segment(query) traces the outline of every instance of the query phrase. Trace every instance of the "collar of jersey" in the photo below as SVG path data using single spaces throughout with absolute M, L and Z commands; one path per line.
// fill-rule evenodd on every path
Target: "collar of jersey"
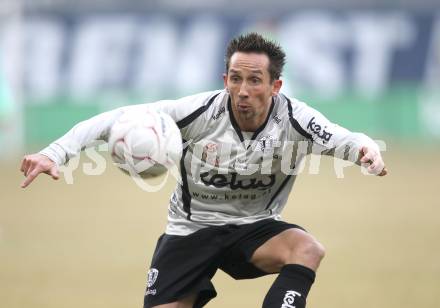
M 230 121 L 241 142 L 244 142 L 244 138 L 240 128 L 234 116 L 232 109 L 231 97 L 229 95 L 227 104 L 229 115 Z M 274 97 L 272 97 L 272 102 L 267 116 L 264 122 L 253 134 L 251 140 L 255 140 L 255 139 L 261 131 L 263 131 L 267 124 L 271 116 L 275 104 Z

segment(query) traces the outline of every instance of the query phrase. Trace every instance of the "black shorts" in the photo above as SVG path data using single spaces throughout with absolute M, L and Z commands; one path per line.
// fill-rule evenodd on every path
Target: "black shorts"
M 211 279 L 219 268 L 235 279 L 246 279 L 255 278 L 270 274 L 262 271 L 253 265 L 250 260 L 255 250 L 269 239 L 287 229 L 294 228 L 304 229 L 296 225 L 269 219 L 250 224 L 240 225 L 228 225 L 205 228 L 186 236 L 180 236 L 164 234 L 159 238 L 148 275 L 147 287 L 144 300 L 144 308 L 174 302 L 195 293 L 198 295 L 194 308 L 202 307 L 217 295 Z

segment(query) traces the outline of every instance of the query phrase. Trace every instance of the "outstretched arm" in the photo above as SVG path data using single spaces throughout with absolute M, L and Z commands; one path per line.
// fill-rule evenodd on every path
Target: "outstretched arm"
M 38 153 L 27 155 L 23 158 L 20 170 L 26 177 L 20 187 L 25 188 L 40 174 L 43 173 L 49 174 L 53 179 L 59 179 L 59 173 L 58 166 L 65 164 L 71 158 L 79 153 L 83 149 L 98 140 L 107 140 L 110 129 L 114 122 L 123 112 L 123 108 L 119 108 L 111 111 L 100 114 L 85 121 L 81 122 L 76 125 L 63 136 Z
M 160 111 L 168 114 L 177 122 L 185 118 L 205 105 L 214 97 L 215 97 L 223 91 L 212 91 L 182 98 L 178 100 L 173 100 L 161 101 L 154 103 L 126 106 L 100 114 L 88 120 L 79 123 L 63 136 L 49 145 L 39 153 L 25 156 L 22 163 L 21 170 L 25 174 L 26 178 L 22 185 L 23 188 L 27 186 L 41 173 L 46 173 L 50 175 L 55 179 L 58 178 L 58 166 L 64 165 L 69 159 L 77 155 L 80 151 L 89 146 L 95 144 L 95 141 L 100 140 L 107 141 L 112 126 L 117 119 L 125 112 L 131 111 L 138 112 L 142 112 L 147 110 Z M 189 138 L 193 132 L 187 127 L 182 130 L 182 137 Z
M 313 142 L 312 153 L 331 155 L 341 159 L 353 161 L 351 162 L 367 167 L 368 173 L 380 176 L 387 175 L 387 171 L 378 146 L 372 139 L 364 134 L 352 132 L 344 128 L 329 121 L 326 117 L 316 110 L 297 100 L 291 100 L 294 102 L 293 107 L 293 117 L 298 120 L 299 124 L 303 129 L 308 138 Z

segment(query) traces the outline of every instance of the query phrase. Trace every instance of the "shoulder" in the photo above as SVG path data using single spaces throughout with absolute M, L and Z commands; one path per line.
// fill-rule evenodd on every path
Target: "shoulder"
M 181 128 L 185 127 L 193 122 L 197 119 L 207 120 L 212 119 L 216 120 L 225 112 L 228 95 L 225 90 L 218 90 L 198 94 L 180 99 L 180 104 L 184 105 L 186 106 L 181 108 L 188 108 L 187 111 L 188 111 L 186 116 L 177 122 L 177 125 Z
M 275 116 L 285 127 L 293 129 L 294 132 L 307 139 L 312 139 L 311 133 L 307 131 L 307 121 L 310 121 L 313 110 L 305 103 L 300 101 L 295 98 L 289 97 L 283 93 L 279 93 L 275 98 Z
M 283 93 L 279 93 L 275 98 L 275 100 L 278 104 L 278 108 L 286 112 L 285 116 L 297 115 L 298 114 L 304 111 L 309 111 L 307 110 L 313 109 L 304 102 L 301 101 L 293 97 L 289 97 Z
M 188 123 L 198 117 L 205 112 L 213 105 L 217 104 L 226 93 L 224 90 L 218 90 L 214 91 L 204 92 L 192 95 L 173 100 L 161 100 L 153 103 L 147 104 L 149 108 L 158 111 L 164 112 L 170 115 L 175 121 L 177 123 L 181 122 L 181 124 Z
M 216 98 L 226 94 L 226 90 L 214 90 L 216 91 L 211 91 L 203 92 L 188 96 L 183 97 L 177 100 L 179 103 L 186 104 L 193 106 L 205 106 L 210 103 L 211 103 L 216 100 Z

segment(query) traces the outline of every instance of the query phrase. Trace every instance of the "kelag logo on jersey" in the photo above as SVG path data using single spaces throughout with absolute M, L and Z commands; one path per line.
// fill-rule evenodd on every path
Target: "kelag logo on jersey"
M 229 186 L 231 190 L 244 189 L 242 190 L 253 189 L 261 189 L 259 190 L 267 189 L 271 187 L 275 184 L 275 175 L 271 174 L 266 176 L 259 179 L 255 178 L 237 179 L 237 173 L 232 173 L 231 175 L 219 174 L 214 174 L 209 178 L 210 172 L 206 172 L 199 175 L 203 183 L 207 186 L 213 186 L 217 188 L 225 187 Z
M 326 125 L 323 129 L 320 124 L 316 124 L 315 119 L 315 117 L 313 117 L 309 122 L 307 126 L 307 128 L 311 130 L 317 137 L 323 140 L 323 143 L 328 143 L 333 134 L 330 133 L 325 131 Z

